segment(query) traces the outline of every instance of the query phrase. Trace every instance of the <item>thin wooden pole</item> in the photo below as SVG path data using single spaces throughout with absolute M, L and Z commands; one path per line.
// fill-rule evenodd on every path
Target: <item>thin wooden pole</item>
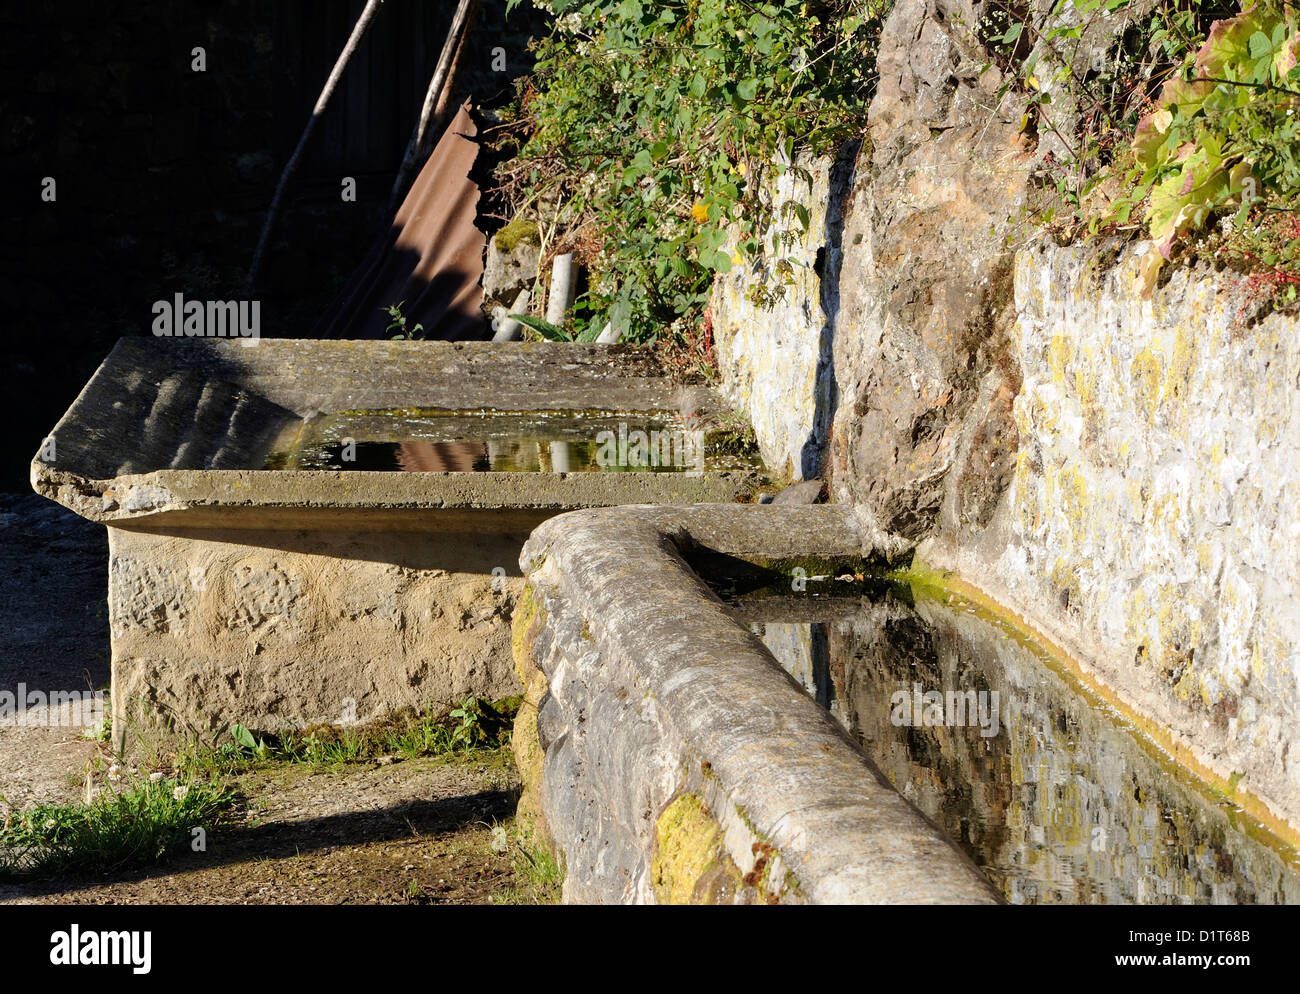
M 446 82 L 442 86 L 430 124 L 421 140 L 420 156 L 427 156 L 434 136 L 438 134 L 443 123 L 450 117 L 456 81 L 461 71 L 470 47 L 469 39 L 475 27 L 478 3 L 476 0 L 471 5 L 455 51 Z
M 388 213 L 392 213 L 400 197 L 410 172 L 419 158 L 429 124 L 439 97 L 448 79 L 453 61 L 470 15 L 476 7 L 478 0 L 459 0 L 450 29 L 428 87 L 418 123 L 407 147 L 390 195 Z
M 248 276 L 248 288 L 251 295 L 258 276 L 276 219 L 280 211 L 285 191 L 292 176 L 298 166 L 311 135 L 329 103 L 344 71 L 384 0 L 368 0 L 322 89 L 312 113 L 293 153 L 283 169 L 262 229 Z

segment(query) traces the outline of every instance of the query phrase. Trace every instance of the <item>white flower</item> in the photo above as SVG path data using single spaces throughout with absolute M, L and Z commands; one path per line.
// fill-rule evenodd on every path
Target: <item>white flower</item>
M 163 779 L 163 773 L 159 772 L 154 772 L 149 775 L 149 783 L 155 783 Z
M 45 823 L 44 828 L 46 830 L 52 830 L 56 828 L 57 824 L 55 820 L 51 818 Z
M 173 798 L 177 801 L 182 801 L 187 795 L 189 791 L 189 787 L 184 785 L 175 787 L 172 793 Z

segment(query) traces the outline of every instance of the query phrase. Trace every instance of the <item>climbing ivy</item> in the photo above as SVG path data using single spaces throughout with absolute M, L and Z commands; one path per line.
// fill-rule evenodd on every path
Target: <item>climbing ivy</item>
M 810 222 L 805 206 L 789 203 L 781 225 L 761 191 L 766 180 L 792 168 L 802 152 L 822 153 L 861 130 L 873 80 L 875 42 L 888 0 L 765 1 L 761 0 L 549 0 L 556 18 L 554 34 L 535 43 L 535 72 L 521 87 L 516 120 L 507 130 L 519 153 L 500 169 L 501 188 L 514 209 L 536 215 L 553 251 L 576 251 L 591 273 L 585 297 L 590 323 L 613 322 L 627 340 L 654 341 L 667 333 L 680 336 L 697 326 L 705 310 L 714 274 L 763 255 L 784 263 L 790 240 Z

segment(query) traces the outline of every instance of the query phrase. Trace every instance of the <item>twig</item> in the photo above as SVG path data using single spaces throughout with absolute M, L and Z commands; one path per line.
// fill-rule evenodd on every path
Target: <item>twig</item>
M 419 158 L 436 104 L 449 76 L 453 60 L 470 15 L 477 5 L 478 0 L 459 0 L 448 34 L 426 93 L 419 120 L 408 144 L 390 195 L 388 210 L 390 214 L 397 203 L 409 174 Z
M 384 0 L 368 0 L 322 89 L 312 113 L 295 149 L 285 166 L 277 186 L 257 245 L 247 281 L 249 294 L 253 291 L 277 216 L 289 181 L 296 169 L 317 123 L 322 116 L 346 67 Z
M 1240 81 L 1204 76 L 1199 76 L 1186 80 L 1190 83 L 1209 82 L 1220 84 L 1227 84 L 1261 90 L 1265 90 L 1283 93 L 1296 97 L 1300 97 L 1300 91 L 1278 86 L 1268 83 L 1259 83 Z

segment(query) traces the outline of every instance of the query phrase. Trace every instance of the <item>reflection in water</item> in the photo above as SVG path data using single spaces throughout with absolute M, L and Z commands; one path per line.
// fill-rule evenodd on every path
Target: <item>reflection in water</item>
M 955 839 L 1012 903 L 1292 903 L 1300 900 L 1300 868 L 1261 838 L 1243 813 L 1209 797 L 1188 775 L 1146 748 L 1103 706 L 1086 699 L 1037 646 L 1012 636 L 968 607 L 884 596 L 845 604 L 834 620 L 792 624 L 787 600 L 778 623 L 758 621 L 751 624 L 785 668 L 856 737 L 873 763 L 907 798 Z M 948 705 L 963 702 L 974 706 L 955 713 Z M 750 606 L 743 613 L 750 619 L 764 614 Z
M 550 473 L 630 472 L 701 474 L 706 471 L 755 466 L 753 455 L 735 455 L 711 443 L 702 429 L 687 429 L 663 417 L 592 415 L 577 413 L 503 413 L 399 412 L 355 412 L 315 417 L 288 425 L 272 446 L 263 468 L 270 470 L 342 470 L 432 472 L 527 472 Z

